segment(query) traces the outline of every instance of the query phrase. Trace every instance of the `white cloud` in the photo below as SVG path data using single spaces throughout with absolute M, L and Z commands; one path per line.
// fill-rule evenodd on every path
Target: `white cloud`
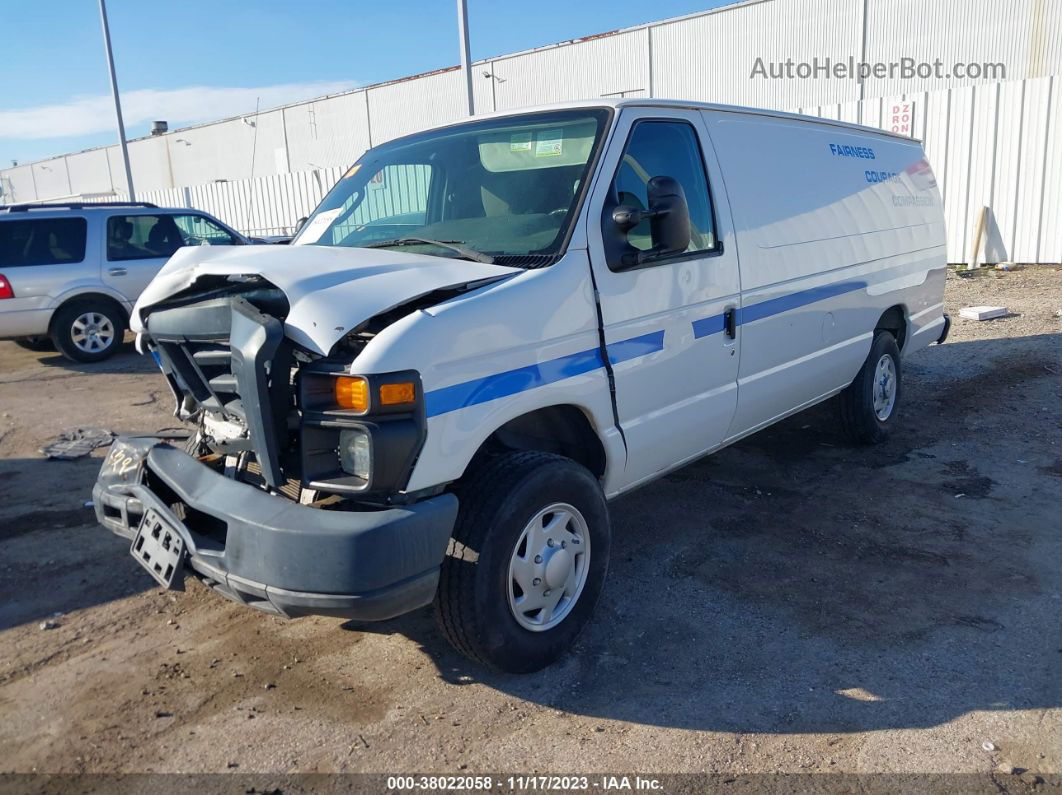
M 262 111 L 280 105 L 355 88 L 357 84 L 352 82 L 319 81 L 246 88 L 235 88 L 200 86 L 166 90 L 144 89 L 123 92 L 121 98 L 123 115 L 128 137 L 139 137 L 134 131 L 138 125 L 158 119 L 167 120 L 172 128 L 179 125 L 253 113 L 258 100 Z M 76 136 L 112 130 L 115 124 L 113 105 L 110 95 L 76 97 L 67 102 L 13 110 L 0 110 L 0 138 L 19 139 L 33 139 Z

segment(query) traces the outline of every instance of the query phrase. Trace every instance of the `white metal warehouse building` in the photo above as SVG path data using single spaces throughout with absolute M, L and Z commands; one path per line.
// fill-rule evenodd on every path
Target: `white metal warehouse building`
M 750 0 L 717 9 L 476 62 L 473 67 L 475 110 L 485 112 L 586 97 L 663 97 L 783 109 L 897 130 L 923 139 L 943 194 L 949 233 L 949 262 L 970 261 L 976 223 L 984 207 L 989 207 L 986 261 L 1062 262 L 1062 0 Z M 260 234 L 283 231 L 309 212 L 343 171 L 371 145 L 466 115 L 463 74 L 454 67 L 299 103 L 129 142 L 136 198 L 161 204 L 194 206 L 214 214 L 243 231 Z M 80 198 L 124 198 L 124 172 L 117 144 L 0 170 L 0 203 Z M 941 62 L 940 76 L 870 75 L 865 81 L 827 76 L 775 80 L 751 75 L 758 59 L 770 63 L 856 62 L 889 64 Z M 956 77 L 955 64 L 966 65 L 976 77 Z

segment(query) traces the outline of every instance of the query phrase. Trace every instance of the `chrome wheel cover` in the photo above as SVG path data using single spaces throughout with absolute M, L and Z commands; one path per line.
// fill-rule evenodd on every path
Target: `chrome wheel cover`
M 884 422 L 891 416 L 895 406 L 898 386 L 896 365 L 892 356 L 884 353 L 876 365 L 873 386 L 873 407 L 877 419 Z
M 588 525 L 580 512 L 568 503 L 555 503 L 539 511 L 527 524 L 516 543 L 508 566 L 507 591 L 510 610 L 519 625 L 531 631 L 546 631 L 558 625 L 569 615 L 579 598 L 587 580 L 591 551 Z

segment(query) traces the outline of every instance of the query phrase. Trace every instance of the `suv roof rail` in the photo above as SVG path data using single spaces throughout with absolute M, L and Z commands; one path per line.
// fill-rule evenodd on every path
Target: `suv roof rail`
M 107 201 L 103 202 L 56 202 L 48 203 L 44 202 L 15 204 L 4 207 L 0 207 L 0 211 L 15 212 L 22 212 L 34 209 L 81 209 L 99 207 L 134 207 L 157 208 L 156 204 L 148 202 L 128 201 Z

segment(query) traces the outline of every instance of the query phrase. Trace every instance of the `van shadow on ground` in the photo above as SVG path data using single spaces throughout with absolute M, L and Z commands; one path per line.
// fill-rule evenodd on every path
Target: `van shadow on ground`
M 347 624 L 349 630 L 407 633 L 431 656 L 441 676 L 454 684 L 481 682 L 514 696 L 574 713 L 661 726 L 741 732 L 847 732 L 937 725 L 974 710 L 1038 709 L 1062 706 L 1062 550 L 1057 513 L 1062 491 L 1062 335 L 948 344 L 921 352 L 907 366 L 903 424 L 888 444 L 855 450 L 838 438 L 831 404 L 816 407 L 613 503 L 614 551 L 607 584 L 594 621 L 569 656 L 544 672 L 522 677 L 487 673 L 450 651 L 427 611 L 376 626 Z

